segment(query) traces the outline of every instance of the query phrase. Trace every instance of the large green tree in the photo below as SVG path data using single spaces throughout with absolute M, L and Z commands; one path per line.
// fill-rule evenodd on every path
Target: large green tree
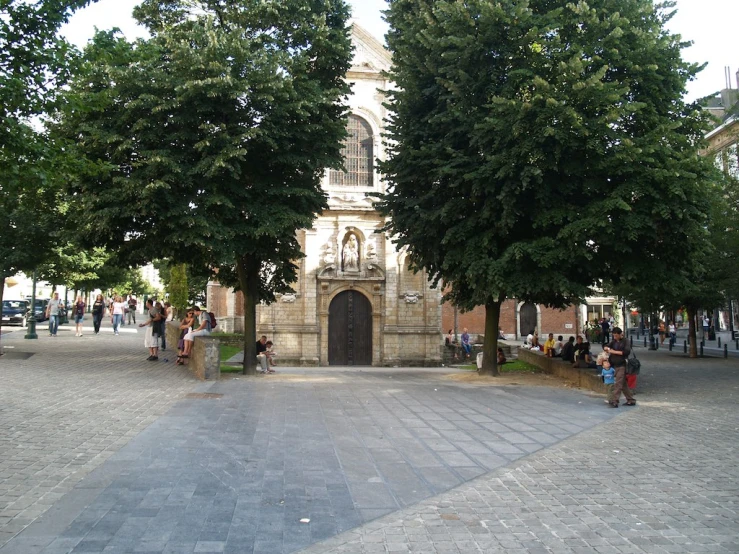
M 388 160 L 382 166 L 389 185 L 380 207 L 390 219 L 387 228 L 410 253 L 411 263 L 453 287 L 447 298 L 463 309 L 479 305 L 487 307 L 483 373 L 496 376 L 497 332 L 501 302 L 510 297 L 560 307 L 584 297 L 592 284 L 605 277 L 628 283 L 644 278 L 650 266 L 659 266 L 659 275 L 683 258 L 682 239 L 702 226 L 706 211 L 701 192 L 708 168 L 695 152 L 704 128 L 696 108 L 682 102 L 685 84 L 700 68 L 680 59 L 681 40 L 663 28 L 669 14 L 650 0 L 596 0 L 574 3 L 563 0 L 467 0 L 391 0 L 387 15 L 393 64 L 389 76 L 399 87 L 389 95 Z
M 87 4 L 90 0 L 40 0 L 33 2 L 22 0 L 0 0 L 0 301 L 2 297 L 5 279 L 20 271 L 30 273 L 49 251 L 53 243 L 57 196 L 56 177 L 60 171 L 57 147 L 31 124 L 33 119 L 44 115 L 54 108 L 57 91 L 68 79 L 73 59 L 69 45 L 57 34 L 59 28 L 69 17 L 74 10 Z
M 327 205 L 320 183 L 325 167 L 339 167 L 341 142 L 345 134 L 345 98 L 349 88 L 344 79 L 352 54 L 344 0 L 226 1 L 145 0 L 135 11 L 135 17 L 149 28 L 152 39 L 130 44 L 111 33 L 99 34 L 87 51 L 84 72 L 74 81 L 60 132 L 74 141 L 79 155 L 89 161 L 69 193 L 76 197 L 89 241 L 113 246 L 131 261 L 164 257 L 217 271 L 219 281 L 239 288 L 244 294 L 245 372 L 255 373 L 256 304 L 286 290 L 297 278 L 295 263 L 302 255 L 295 231 L 310 227 L 316 215 Z

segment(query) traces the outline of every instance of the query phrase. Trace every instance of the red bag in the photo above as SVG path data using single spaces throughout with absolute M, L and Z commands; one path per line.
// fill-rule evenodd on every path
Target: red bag
M 626 384 L 629 389 L 633 391 L 636 389 L 637 383 L 637 379 L 638 375 L 636 374 L 628 374 L 624 377 L 626 377 Z

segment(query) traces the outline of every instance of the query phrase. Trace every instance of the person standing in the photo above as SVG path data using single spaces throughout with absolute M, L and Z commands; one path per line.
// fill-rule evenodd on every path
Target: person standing
M 676 342 L 676 327 L 674 322 L 670 321 L 668 328 L 669 331 L 670 343 L 674 346 Z
M 94 328 L 94 333 L 99 334 L 101 324 L 105 311 L 105 302 L 102 294 L 98 294 L 93 304 L 92 308 L 92 312 Z
M 601 321 L 600 325 L 601 327 L 601 335 L 602 341 L 601 343 L 603 347 L 608 344 L 609 340 L 610 324 L 608 320 L 604 317 Z
M 55 292 L 52 298 L 47 305 L 46 312 L 46 316 L 49 321 L 49 336 L 56 337 L 59 323 L 59 313 L 61 309 L 61 302 L 59 298 L 59 293 Z
M 626 399 L 625 405 L 630 406 L 636 405 L 636 401 L 626 381 L 626 373 L 627 359 L 631 352 L 628 342 L 623 339 L 622 331 L 619 327 L 615 327 L 612 332 L 613 338 L 609 345 L 603 349 L 609 354 L 609 360 L 615 371 L 614 386 L 612 398 L 611 407 L 618 408 L 622 391 Z
M 162 313 L 163 320 L 161 323 L 161 349 L 162 351 L 166 350 L 166 346 L 167 324 L 173 320 L 173 317 L 171 305 L 168 301 L 163 304 Z
M 111 310 L 113 329 L 115 335 L 119 335 L 119 329 L 124 315 L 125 305 L 121 296 L 117 295 L 112 303 L 112 310 Z
M 84 319 L 85 307 L 86 305 L 81 295 L 78 295 L 74 305 L 74 317 L 76 329 L 76 335 L 74 336 L 81 337 L 82 335 L 82 324 Z
M 613 392 L 615 380 L 615 370 L 611 367 L 609 359 L 607 357 L 602 361 L 601 372 L 600 374 L 604 383 L 607 391 L 607 398 L 606 402 L 610 405 L 612 405 L 614 401 L 613 398 Z
M 136 318 L 137 300 L 133 295 L 129 295 L 127 302 L 127 322 L 130 326 L 131 323 L 136 324 Z
M 147 326 L 145 338 L 145 347 L 149 349 L 150 355 L 147 359 L 149 361 L 154 361 L 158 360 L 159 334 L 158 329 L 161 319 L 161 314 L 157 308 L 155 307 L 152 299 L 148 299 L 146 302 L 146 306 L 148 315 L 148 320 L 144 323 L 140 324 L 139 327 Z
M 710 320 L 708 316 L 708 314 L 704 314 L 702 321 L 703 333 L 704 335 L 704 339 L 706 342 L 709 338 Z

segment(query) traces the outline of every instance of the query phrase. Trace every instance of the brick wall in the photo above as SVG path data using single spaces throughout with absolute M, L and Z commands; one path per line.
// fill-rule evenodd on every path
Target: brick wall
M 549 332 L 565 335 L 575 335 L 578 327 L 577 320 L 577 306 L 570 306 L 563 311 L 539 306 L 541 323 L 540 336 L 546 336 Z M 458 323 L 457 327 L 459 334 L 466 327 L 472 335 L 484 334 L 485 326 L 485 309 L 482 305 L 467 313 L 458 312 L 457 317 Z M 505 336 L 517 336 L 517 312 L 518 300 L 506 300 L 501 307 L 500 326 Z M 454 329 L 454 306 L 445 302 L 442 306 L 442 326 L 444 335 L 450 328 Z

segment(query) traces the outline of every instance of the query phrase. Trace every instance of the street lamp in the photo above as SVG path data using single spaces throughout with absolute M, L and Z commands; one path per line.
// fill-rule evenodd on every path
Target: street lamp
M 31 304 L 31 308 L 27 315 L 27 332 L 24 338 L 27 339 L 38 339 L 38 336 L 36 332 L 36 316 L 35 312 L 36 292 L 36 286 L 37 282 L 36 277 L 36 272 L 34 269 L 33 276 L 32 293 Z

